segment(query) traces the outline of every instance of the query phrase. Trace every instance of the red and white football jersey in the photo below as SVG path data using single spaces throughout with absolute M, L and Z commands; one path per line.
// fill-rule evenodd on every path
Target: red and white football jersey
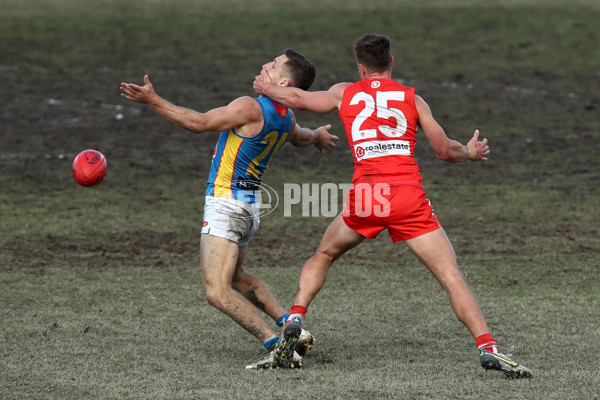
M 405 184 L 410 183 L 418 183 L 422 180 L 419 167 L 414 158 L 414 151 L 416 140 L 418 117 L 414 99 L 415 93 L 414 88 L 407 87 L 391 79 L 371 79 L 365 78 L 347 87 L 344 92 L 338 116 L 344 125 L 349 144 L 354 157 L 355 167 L 353 183 L 362 182 L 376 183 L 380 182 Z

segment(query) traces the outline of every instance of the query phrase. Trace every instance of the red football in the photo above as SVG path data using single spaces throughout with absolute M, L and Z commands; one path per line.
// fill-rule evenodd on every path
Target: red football
M 77 183 L 83 186 L 93 186 L 101 183 L 107 171 L 107 161 L 103 154 L 96 150 L 88 149 L 80 153 L 75 157 L 72 168 L 72 173 L 74 178 Z

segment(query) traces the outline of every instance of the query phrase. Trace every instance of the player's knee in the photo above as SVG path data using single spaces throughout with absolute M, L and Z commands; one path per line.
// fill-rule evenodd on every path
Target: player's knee
M 226 293 L 224 291 L 214 288 L 206 287 L 206 298 L 209 304 L 218 309 L 223 311 L 226 297 Z
M 206 293 L 206 298 L 209 304 L 219 309 L 221 308 L 221 304 L 219 296 L 215 293 L 211 292 L 207 290 Z
M 336 252 L 331 251 L 328 249 L 318 249 L 314 256 L 315 260 L 318 261 L 319 265 L 325 266 L 329 266 L 339 257 L 334 253 Z
M 217 298 L 215 298 L 207 296 L 207 300 L 210 305 L 220 310 L 222 309 L 221 304 Z
M 462 290 L 467 288 L 466 282 L 463 275 L 458 269 L 454 269 L 451 273 L 445 274 L 443 278 L 440 282 L 441 284 L 447 292 L 450 292 L 458 290 Z

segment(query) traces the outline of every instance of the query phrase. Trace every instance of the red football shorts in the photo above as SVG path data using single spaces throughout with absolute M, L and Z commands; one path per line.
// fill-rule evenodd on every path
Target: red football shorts
M 422 186 L 409 184 L 396 186 L 391 186 L 387 184 L 372 184 L 358 183 L 348 191 L 342 216 L 347 226 L 364 236 L 371 239 L 375 238 L 382 230 L 387 229 L 390 236 L 394 242 L 407 240 L 433 231 L 441 227 L 438 220 Z

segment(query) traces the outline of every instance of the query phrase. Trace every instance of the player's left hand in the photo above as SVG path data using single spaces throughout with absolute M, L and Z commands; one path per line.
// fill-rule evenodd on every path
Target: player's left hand
M 479 130 L 475 130 L 473 138 L 468 142 L 467 146 L 470 154 L 469 159 L 472 161 L 487 161 L 487 156 L 490 152 L 487 138 L 485 138 L 481 141 L 478 141 L 479 135 Z M 474 153 L 473 157 L 470 155 Z
M 324 149 L 328 150 L 336 147 L 335 141 L 339 140 L 338 136 L 330 134 L 328 129 L 331 129 L 331 124 L 324 125 L 326 126 L 321 126 L 315 130 L 317 137 L 314 143 L 315 147 L 319 150 L 319 154 Z
M 146 104 L 150 103 L 156 94 L 150 81 L 148 75 L 144 75 L 144 86 L 140 86 L 135 84 L 122 82 L 120 88 L 121 92 L 121 96 L 133 101 L 143 104 Z

